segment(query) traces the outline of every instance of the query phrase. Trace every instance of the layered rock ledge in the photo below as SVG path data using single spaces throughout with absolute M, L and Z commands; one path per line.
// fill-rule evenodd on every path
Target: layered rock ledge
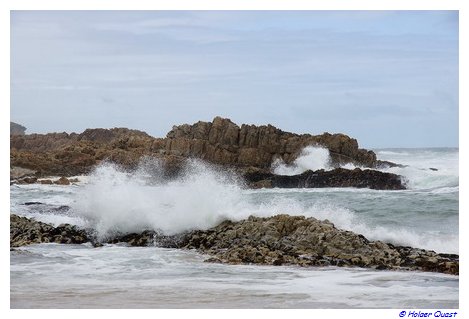
M 329 171 L 321 170 L 313 171 L 309 170 L 297 175 L 288 176 L 284 175 L 277 175 L 267 172 L 257 171 L 245 173 L 244 177 L 251 187 L 256 188 L 270 188 L 274 187 L 283 188 L 313 188 L 336 187 L 344 187 L 367 188 L 381 190 L 401 190 L 406 188 L 401 176 L 394 174 L 367 169 L 363 170 L 359 168 L 351 170 L 341 168 L 337 168 Z
M 378 241 L 370 241 L 360 234 L 338 229 L 330 222 L 300 216 L 278 215 L 266 218 L 252 217 L 238 222 L 226 221 L 208 230 L 198 230 L 171 236 L 166 236 L 154 231 L 148 230 L 141 233 L 128 234 L 110 239 L 109 243 L 125 242 L 132 246 L 157 246 L 171 248 L 195 249 L 200 252 L 212 256 L 206 261 L 234 264 L 293 265 L 306 266 L 324 266 L 359 267 L 394 270 L 414 270 L 459 275 L 459 256 L 455 254 L 439 254 L 432 251 L 409 247 L 398 246 Z M 52 242 L 67 243 L 82 243 L 93 239 L 84 231 L 70 225 L 53 226 L 15 215 L 10 215 L 10 246 L 15 247 L 36 243 Z

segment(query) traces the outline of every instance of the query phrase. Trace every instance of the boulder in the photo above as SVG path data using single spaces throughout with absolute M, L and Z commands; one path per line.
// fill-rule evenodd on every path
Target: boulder
M 62 177 L 54 182 L 54 184 L 61 185 L 70 185 L 70 180 L 63 176 Z

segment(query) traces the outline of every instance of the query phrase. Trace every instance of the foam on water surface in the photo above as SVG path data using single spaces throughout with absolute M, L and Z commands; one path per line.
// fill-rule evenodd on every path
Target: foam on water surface
M 12 308 L 199 308 L 400 308 L 458 308 L 459 277 L 455 276 L 431 273 L 369 270 L 356 268 L 316 267 L 312 268 L 214 264 L 202 262 L 206 257 L 191 251 L 164 249 L 153 247 L 127 247 L 112 245 L 91 249 L 85 245 L 40 244 L 23 248 L 19 251 L 11 252 L 11 278 L 10 297 Z M 50 271 L 51 262 L 54 266 L 54 271 Z

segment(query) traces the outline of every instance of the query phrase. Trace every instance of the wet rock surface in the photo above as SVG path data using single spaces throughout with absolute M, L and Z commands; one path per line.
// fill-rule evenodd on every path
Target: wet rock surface
M 406 188 L 401 176 L 394 174 L 367 169 L 363 170 L 359 168 L 352 170 L 337 168 L 329 171 L 321 170 L 313 171 L 309 170 L 301 174 L 289 176 L 285 175 L 277 175 L 264 171 L 253 171 L 243 174 L 244 177 L 251 187 L 256 188 L 270 188 L 274 187 L 283 188 L 312 188 L 335 187 L 345 187 L 366 188 L 382 190 L 401 190 Z
M 209 261 L 236 264 L 246 263 L 276 265 L 325 266 L 354 266 L 378 269 L 403 269 L 445 273 L 459 275 L 459 256 L 452 254 L 438 254 L 432 251 L 407 247 L 396 246 L 379 241 L 369 241 L 363 236 L 352 232 L 338 229 L 330 222 L 300 216 L 278 215 L 268 218 L 249 217 L 248 219 L 237 222 L 226 221 L 215 227 L 205 231 L 194 231 L 188 237 L 184 248 L 192 248 L 213 256 Z
M 80 229 L 76 226 L 68 224 L 62 224 L 57 227 L 31 219 L 11 214 L 10 217 L 10 247 L 18 247 L 32 244 L 43 243 L 81 244 L 89 241 L 89 237 L 85 231 Z
M 105 241 L 109 243 L 125 243 L 131 246 L 154 246 L 168 248 L 196 249 L 200 252 L 212 256 L 205 261 L 233 264 L 294 265 L 305 266 L 326 266 L 359 267 L 394 270 L 415 270 L 459 275 L 459 256 L 455 254 L 438 254 L 432 251 L 409 247 L 397 246 L 379 241 L 370 241 L 360 234 L 338 229 L 328 221 L 320 221 L 314 218 L 306 218 L 301 216 L 278 215 L 267 218 L 251 217 L 237 222 L 225 221 L 217 226 L 207 230 L 198 230 L 170 236 L 149 230 L 138 233 L 124 234 Z M 68 224 L 64 224 L 57 227 L 30 219 L 11 214 L 10 219 L 10 247 L 17 247 L 37 243 L 53 242 L 67 244 L 78 244 L 90 241 L 96 246 L 102 245 L 95 242 L 89 232 Z

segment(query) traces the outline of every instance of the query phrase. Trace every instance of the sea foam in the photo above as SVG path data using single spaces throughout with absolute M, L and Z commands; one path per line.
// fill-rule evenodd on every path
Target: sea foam
M 458 149 L 436 149 L 405 149 L 383 150 L 377 150 L 376 152 L 378 159 L 391 161 L 406 166 L 402 167 L 396 167 L 380 169 L 383 171 L 405 176 L 408 182 L 407 186 L 411 189 L 436 190 L 440 188 L 447 190 L 450 188 L 458 192 L 459 180 L 459 153 Z

